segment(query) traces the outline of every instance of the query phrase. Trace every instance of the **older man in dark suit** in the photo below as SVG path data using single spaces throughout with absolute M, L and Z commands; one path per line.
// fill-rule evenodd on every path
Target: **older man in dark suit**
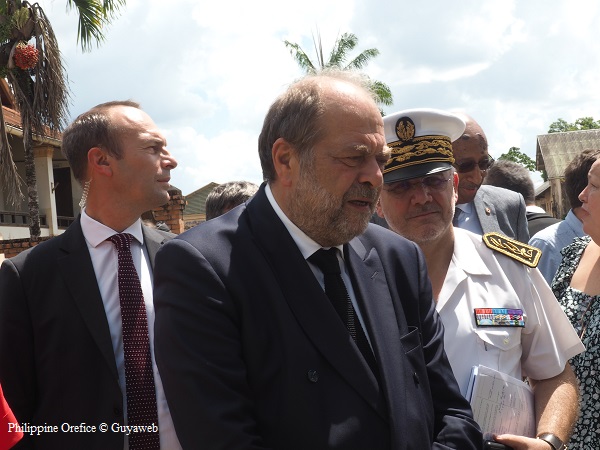
M 156 257 L 156 356 L 178 436 L 184 448 L 229 449 L 480 449 L 482 439 L 466 402 L 462 399 L 443 350 L 443 330 L 434 309 L 423 257 L 415 245 L 378 226 L 368 224 L 382 185 L 382 169 L 388 158 L 381 115 L 364 83 L 343 72 L 329 72 L 295 82 L 269 109 L 259 141 L 259 153 L 266 182 L 250 201 L 225 215 L 200 225 L 165 245 Z
M 63 133 L 63 149 L 75 176 L 84 186 L 82 214 L 64 233 L 4 262 L 0 270 L 0 383 L 21 427 L 44 426 L 41 433 L 27 433 L 17 448 L 56 449 L 175 449 L 179 447 L 152 352 L 152 338 L 154 311 L 152 300 L 152 268 L 158 247 L 173 235 L 142 226 L 140 217 L 143 212 L 168 202 L 170 172 L 177 164 L 166 148 L 165 138 L 148 115 L 133 101 L 104 103 L 79 116 Z

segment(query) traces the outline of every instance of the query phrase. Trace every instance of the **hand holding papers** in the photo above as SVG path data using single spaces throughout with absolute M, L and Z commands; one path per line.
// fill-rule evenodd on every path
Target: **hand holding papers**
M 530 386 L 520 380 L 484 366 L 473 366 L 466 398 L 470 401 L 475 419 L 481 427 L 485 439 L 491 439 L 492 435 L 505 434 L 511 434 L 529 437 L 535 437 L 535 423 L 534 400 L 533 392 Z

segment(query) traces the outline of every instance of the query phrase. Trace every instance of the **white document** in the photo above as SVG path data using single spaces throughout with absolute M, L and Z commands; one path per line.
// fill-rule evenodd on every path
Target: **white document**
M 524 382 L 511 376 L 480 365 L 473 367 L 467 393 L 467 398 L 471 404 L 475 419 L 482 429 L 485 439 L 491 439 L 492 434 L 511 434 L 529 437 L 535 437 L 535 423 L 534 396 L 531 387 Z

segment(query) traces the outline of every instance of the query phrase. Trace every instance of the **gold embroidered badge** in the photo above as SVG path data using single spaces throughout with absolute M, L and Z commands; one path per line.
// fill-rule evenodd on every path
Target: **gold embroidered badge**
M 414 138 L 415 134 L 415 127 L 414 122 L 410 118 L 405 116 L 398 119 L 396 123 L 396 134 L 401 141 L 406 141 Z
M 487 247 L 493 250 L 497 251 L 518 261 L 530 267 L 534 268 L 538 265 L 542 252 L 540 249 L 510 238 L 495 232 L 483 234 L 483 240 Z

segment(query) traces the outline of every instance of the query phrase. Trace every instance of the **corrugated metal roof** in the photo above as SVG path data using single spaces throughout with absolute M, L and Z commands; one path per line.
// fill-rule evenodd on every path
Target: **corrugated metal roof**
M 203 187 L 185 196 L 187 203 L 185 210 L 185 215 L 192 214 L 205 214 L 205 205 L 207 196 L 211 192 L 213 188 L 219 185 L 219 183 L 211 182 Z
M 536 165 L 537 170 L 546 170 L 549 179 L 559 178 L 563 177 L 565 168 L 575 156 L 587 149 L 600 149 L 600 129 L 588 130 L 546 134 L 537 136 Z
M 549 181 L 546 181 L 536 188 L 535 189 L 535 197 L 537 197 L 541 194 L 545 192 L 551 186 Z

